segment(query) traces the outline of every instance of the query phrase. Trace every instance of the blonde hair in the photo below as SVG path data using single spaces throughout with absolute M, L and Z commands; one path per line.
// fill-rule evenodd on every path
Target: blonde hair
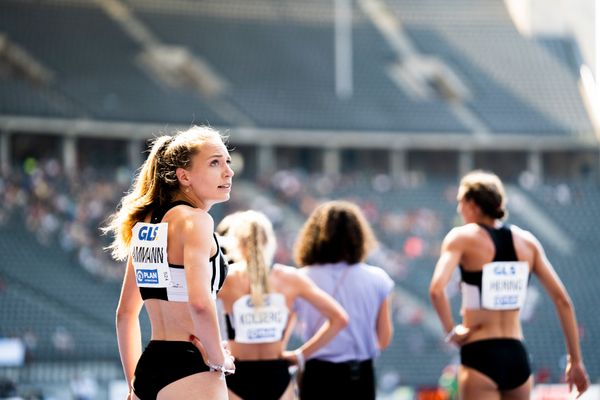
M 508 213 L 506 209 L 506 196 L 503 184 L 499 177 L 494 173 L 482 170 L 475 170 L 465 175 L 461 180 L 459 188 L 458 199 L 472 200 L 481 209 L 482 213 L 495 219 L 501 219 L 506 217 Z
M 264 214 L 260 212 L 250 210 L 235 214 L 228 231 L 227 236 L 231 236 L 236 243 L 235 249 L 232 249 L 237 260 L 244 260 L 250 281 L 251 295 L 252 303 L 256 306 L 261 306 L 264 301 L 264 295 L 269 293 L 268 275 L 275 251 L 276 243 L 272 225 L 268 218 Z
M 149 155 L 138 171 L 129 193 L 122 198 L 116 212 L 110 216 L 106 226 L 101 229 L 105 233 L 110 233 L 114 235 L 113 241 L 109 247 L 114 258 L 118 260 L 127 259 L 133 226 L 138 222 L 143 220 L 153 207 L 158 207 L 169 204 L 179 189 L 179 181 L 176 174 L 178 168 L 190 169 L 193 156 L 197 154 L 205 143 L 214 140 L 226 143 L 226 138 L 212 128 L 204 126 L 194 126 L 187 130 L 176 132 L 173 136 L 165 135 L 158 137 L 153 140 Z

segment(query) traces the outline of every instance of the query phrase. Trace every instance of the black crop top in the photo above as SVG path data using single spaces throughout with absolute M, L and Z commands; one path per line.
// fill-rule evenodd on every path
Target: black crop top
M 503 225 L 498 228 L 494 228 L 481 224 L 478 225 L 486 230 L 489 234 L 494 244 L 496 252 L 492 262 L 503 261 L 518 261 L 518 260 L 514 246 L 512 232 L 509 225 Z M 481 292 L 483 271 L 468 271 L 464 269 L 460 264 L 461 280 L 466 283 L 478 287 Z
M 140 287 L 140 292 L 143 300 L 150 299 L 158 299 L 168 301 L 188 302 L 187 289 L 187 284 L 185 279 L 184 266 L 169 263 L 169 267 L 171 275 L 171 286 L 166 288 L 154 288 Z M 217 251 L 209 260 L 212 270 L 210 286 L 211 294 L 215 297 L 218 292 L 222 287 L 228 272 L 228 264 L 223 254 L 216 235 L 212 234 L 216 244 Z M 193 207 L 192 205 L 184 201 L 176 201 L 164 207 L 155 209 L 152 213 L 150 223 L 156 224 L 161 222 L 165 214 L 172 208 L 179 205 L 186 205 Z

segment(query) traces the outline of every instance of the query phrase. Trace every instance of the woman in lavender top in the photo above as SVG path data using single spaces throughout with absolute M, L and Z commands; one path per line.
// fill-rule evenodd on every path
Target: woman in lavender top
M 363 263 L 368 254 L 376 246 L 376 239 L 365 217 L 356 205 L 343 201 L 335 201 L 322 204 L 311 215 L 303 227 L 295 247 L 295 258 L 302 271 L 322 289 L 336 299 L 348 313 L 351 322 L 333 340 L 310 356 L 306 362 L 303 378 L 300 384 L 300 398 L 313 400 L 339 398 L 375 399 L 375 384 L 373 360 L 391 341 L 393 332 L 390 309 L 390 298 L 394 283 L 383 269 Z M 295 305 L 301 337 L 305 339 L 311 337 L 322 324 L 322 318 L 317 310 L 309 304 L 300 300 Z

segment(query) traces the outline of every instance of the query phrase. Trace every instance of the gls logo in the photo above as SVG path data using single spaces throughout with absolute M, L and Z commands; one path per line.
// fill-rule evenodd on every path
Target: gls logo
M 141 269 L 136 271 L 136 275 L 137 281 L 138 283 L 147 284 L 158 284 L 158 272 L 156 269 L 150 270 L 145 269 Z
M 138 234 L 138 239 L 142 241 L 153 241 L 156 239 L 158 231 L 158 226 L 153 227 L 149 226 L 142 226 L 139 231 Z
M 494 269 L 494 273 L 497 275 L 515 275 L 516 273 L 516 269 L 514 265 L 508 265 L 510 266 L 502 265 L 497 265 Z

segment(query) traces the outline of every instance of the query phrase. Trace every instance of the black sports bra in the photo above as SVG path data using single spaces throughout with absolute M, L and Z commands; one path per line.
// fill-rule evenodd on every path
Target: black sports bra
M 495 255 L 493 261 L 518 261 L 518 260 L 514 246 L 512 232 L 509 225 L 503 225 L 498 228 L 494 228 L 481 224 L 478 225 L 486 230 L 489 234 L 494 244 L 495 250 Z M 464 282 L 471 285 L 477 286 L 481 292 L 483 271 L 467 271 L 460 264 L 461 280 Z
M 171 275 L 171 283 L 170 287 L 162 288 L 154 288 L 140 287 L 140 292 L 143 300 L 150 299 L 158 299 L 168 301 L 188 302 L 187 289 L 187 285 L 183 265 L 173 264 L 169 263 L 169 267 Z M 228 264 L 223 254 L 216 235 L 212 234 L 216 244 L 217 251 L 209 260 L 212 270 L 210 288 L 212 296 L 216 298 L 216 295 L 223 285 L 228 272 Z M 167 212 L 174 207 L 180 205 L 186 205 L 193 207 L 192 205 L 184 201 L 177 201 L 169 204 L 165 207 L 155 209 L 152 213 L 150 222 L 155 224 L 160 223 Z
M 530 272 L 528 263 L 519 261 L 515 250 L 512 232 L 509 226 L 505 225 L 495 228 L 479 224 L 482 228 L 486 230 L 494 243 L 495 253 L 493 260 L 483 266 L 482 270 L 476 271 L 468 271 L 460 264 L 461 280 L 461 285 L 463 309 L 515 310 L 521 307 L 524 302 Z M 484 287 L 483 281 L 487 282 Z

